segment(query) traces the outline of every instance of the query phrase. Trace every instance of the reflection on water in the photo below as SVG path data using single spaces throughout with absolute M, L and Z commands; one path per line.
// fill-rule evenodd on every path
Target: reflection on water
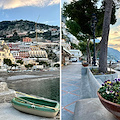
M 60 89 L 59 91 L 60 87 L 60 82 L 59 78 L 54 78 L 56 79 L 39 80 L 31 81 L 30 80 L 17 82 L 8 83 L 8 87 L 17 91 L 23 92 L 29 94 L 31 94 L 46 98 L 59 101 L 60 100 L 59 95 L 60 97 L 59 93 Z

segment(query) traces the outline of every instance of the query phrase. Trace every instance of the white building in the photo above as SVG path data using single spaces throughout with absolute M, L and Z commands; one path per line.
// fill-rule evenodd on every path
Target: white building
M 69 50 L 72 55 L 71 57 L 74 58 L 78 59 L 77 60 L 78 62 L 81 56 L 82 56 L 82 52 L 80 50 L 76 50 L 72 49 L 70 50 Z
M 65 49 L 70 50 L 71 48 L 71 46 L 70 42 L 66 42 L 65 39 L 61 39 L 61 44 Z
M 69 32 L 68 31 L 66 26 L 65 23 L 62 23 L 62 28 L 64 35 L 68 36 L 68 37 L 72 43 L 76 44 L 77 46 L 79 43 L 79 42 L 76 37 Z

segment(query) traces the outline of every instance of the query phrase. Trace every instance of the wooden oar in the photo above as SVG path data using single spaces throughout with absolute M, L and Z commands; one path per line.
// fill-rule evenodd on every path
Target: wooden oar
M 60 110 L 57 108 L 55 108 L 47 106 L 36 104 L 23 99 L 18 97 L 14 97 L 16 98 L 30 104 L 33 105 L 40 107 L 44 107 L 56 110 Z

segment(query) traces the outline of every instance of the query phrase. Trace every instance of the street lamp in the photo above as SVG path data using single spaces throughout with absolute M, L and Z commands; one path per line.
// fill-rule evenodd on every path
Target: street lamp
M 92 63 L 94 66 L 98 66 L 96 64 L 95 51 L 96 53 L 95 44 L 95 26 L 97 22 L 97 18 L 95 13 L 93 13 L 92 16 L 92 27 L 93 37 L 94 49 L 93 59 Z

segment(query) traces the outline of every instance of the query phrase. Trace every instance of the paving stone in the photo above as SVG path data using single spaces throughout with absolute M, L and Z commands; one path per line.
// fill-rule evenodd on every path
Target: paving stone
M 75 105 L 74 101 L 75 103 L 78 99 L 79 101 L 79 96 L 77 96 L 73 94 L 72 95 L 72 91 L 74 94 L 74 91 L 78 90 L 79 88 L 81 76 L 81 65 L 77 63 L 76 64 L 72 64 L 64 67 L 62 69 L 62 90 L 68 92 L 66 95 L 65 92 L 62 92 L 62 107 L 65 107 L 66 109 L 67 110 L 63 109 L 62 110 L 62 115 L 61 120 L 73 120 L 73 114 L 72 114 L 74 111 Z
M 73 91 L 77 89 L 78 89 L 80 88 L 74 85 L 70 85 L 61 89 L 68 92 L 69 92 Z
M 69 112 L 63 109 L 62 111 L 62 115 L 61 120 L 73 120 L 73 114 L 72 114 Z
M 73 112 L 74 113 L 75 106 L 76 102 L 66 107 L 66 109 L 67 109 Z
M 70 92 L 77 95 L 80 95 L 80 89 L 77 90 Z
M 73 103 L 75 101 L 79 100 L 79 96 L 74 95 L 69 93 L 70 94 L 67 94 L 63 96 L 62 97 L 62 107 L 64 107 L 68 105 L 69 104 Z

